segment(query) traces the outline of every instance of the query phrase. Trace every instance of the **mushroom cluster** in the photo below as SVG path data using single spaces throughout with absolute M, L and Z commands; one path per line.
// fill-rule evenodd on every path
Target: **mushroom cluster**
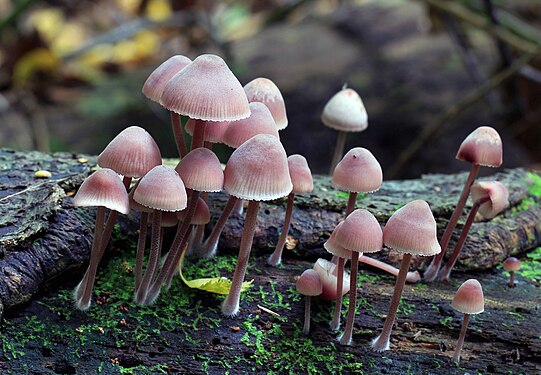
M 180 55 L 171 57 L 152 72 L 143 86 L 143 94 L 170 111 L 174 139 L 181 159 L 175 168 L 163 165 L 157 144 L 145 130 L 135 126 L 127 127 L 98 156 L 99 169 L 85 180 L 72 201 L 75 206 L 97 206 L 96 223 L 89 267 L 74 293 L 76 307 L 83 310 L 89 308 L 98 264 L 105 250 L 118 214 L 127 214 L 131 209 L 141 212 L 134 281 L 134 299 L 138 304 L 147 305 L 155 301 L 163 288 L 169 289 L 180 259 L 187 250 L 194 256 L 211 257 L 216 253 L 221 232 L 234 209 L 245 200 L 247 205 L 237 261 L 230 290 L 222 305 L 224 316 L 237 316 L 240 308 L 241 288 L 248 266 L 260 203 L 287 197 L 286 213 L 278 242 L 267 263 L 272 267 L 282 263 L 284 245 L 292 222 L 295 194 L 309 193 L 315 188 L 308 163 L 302 155 L 287 155 L 278 133 L 288 125 L 284 101 L 279 89 L 270 79 L 259 77 L 243 87 L 220 56 L 205 54 L 192 60 Z M 468 231 L 476 218 L 491 219 L 506 208 L 508 197 L 507 187 L 496 181 L 474 182 L 481 166 L 498 167 L 502 162 L 501 138 L 493 128 L 483 126 L 471 133 L 461 145 L 456 158 L 473 164 L 458 203 L 439 242 L 436 223 L 428 202 L 421 200 L 411 201 L 394 212 L 383 227 L 367 208 L 356 208 L 359 195 L 377 191 L 383 182 L 383 172 L 375 156 L 366 148 L 354 147 L 343 155 L 346 131 L 360 132 L 367 128 L 367 114 L 360 96 L 352 88 L 343 88 L 326 104 L 322 117 L 323 124 L 340 131 L 331 169 L 333 188 L 347 192 L 349 196 L 343 218 L 336 226 L 323 246 L 332 256 L 332 260 L 318 259 L 313 268 L 305 271 L 296 282 L 297 291 L 306 296 L 303 333 L 310 332 L 310 302 L 313 295 L 325 301 L 334 301 L 334 312 L 330 324 L 331 330 L 339 330 L 342 316 L 342 297 L 349 292 L 349 306 L 344 330 L 337 338 L 342 345 L 352 345 L 358 288 L 358 266 L 361 261 L 396 276 L 396 283 L 381 334 L 372 341 L 374 351 L 389 351 L 391 334 L 405 282 L 419 282 L 420 273 L 408 270 L 413 256 L 434 257 L 423 276 L 424 281 L 447 281 L 466 240 Z M 482 291 L 476 280 L 468 280 L 457 292 L 452 307 L 466 314 L 477 314 L 483 310 Z M 205 225 L 211 220 L 208 193 L 227 192 L 229 199 L 210 234 L 205 238 Z M 442 268 L 444 255 L 470 194 L 473 203 L 454 250 Z M 364 254 L 379 252 L 384 246 L 402 255 L 400 270 Z M 223 168 L 212 148 L 214 143 L 223 143 L 235 149 Z M 168 250 L 164 248 L 163 236 L 165 227 L 176 227 L 174 238 Z M 513 273 L 519 266 L 513 257 L 503 264 L 512 276 L 509 285 L 513 287 Z M 454 358 L 458 363 L 468 319 L 467 315 Z M 148 225 L 151 231 L 148 261 L 144 264 Z M 190 146 L 183 137 L 185 132 L 193 136 Z M 344 270 L 349 261 L 350 272 Z

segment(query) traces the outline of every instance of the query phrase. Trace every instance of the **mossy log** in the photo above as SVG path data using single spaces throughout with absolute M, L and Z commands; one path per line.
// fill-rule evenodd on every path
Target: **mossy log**
M 86 209 L 75 209 L 71 204 L 71 195 L 95 166 L 95 158 L 65 153 L 46 154 L 35 152 L 16 152 L 9 150 L 0 150 L 0 165 L 2 172 L 0 179 L 0 314 L 3 306 L 10 307 L 28 300 L 45 281 L 57 276 L 67 269 L 80 266 L 88 260 L 91 245 L 94 211 Z M 486 269 L 492 267 L 509 255 L 520 253 L 538 246 L 541 241 L 541 207 L 535 204 L 525 208 L 520 203 L 527 199 L 537 199 L 530 194 L 530 180 L 525 169 L 505 170 L 489 178 L 505 183 L 510 191 L 510 208 L 493 220 L 474 224 L 458 265 L 460 270 Z M 431 206 L 441 231 L 450 216 L 465 179 L 465 174 L 453 175 L 428 175 L 416 180 L 386 181 L 378 192 L 358 198 L 357 206 L 370 209 L 382 224 L 397 208 L 414 199 L 425 199 Z M 309 195 L 297 196 L 290 234 L 297 243 L 295 256 L 311 259 L 325 254 L 322 245 L 342 217 L 348 195 L 332 188 L 329 177 L 316 176 L 314 192 Z M 285 209 L 285 200 L 262 204 L 254 244 L 255 252 L 270 252 L 277 239 Z M 242 216 L 234 215 L 226 227 L 220 242 L 220 250 L 227 253 L 237 249 L 242 228 Z M 211 195 L 210 200 L 214 219 L 218 216 L 227 197 L 222 194 Z M 122 221 L 124 230 L 131 234 L 137 230 L 136 215 Z M 383 252 L 382 257 L 393 263 L 397 262 L 393 252 Z M 39 178 L 35 173 L 41 170 L 51 172 L 50 178 Z

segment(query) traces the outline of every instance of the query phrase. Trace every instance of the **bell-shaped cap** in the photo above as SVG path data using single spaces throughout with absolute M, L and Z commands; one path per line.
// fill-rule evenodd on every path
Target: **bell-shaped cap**
M 224 174 L 217 156 L 209 149 L 200 147 L 189 152 L 178 164 L 175 169 L 182 179 L 186 188 L 203 192 L 217 192 L 222 190 L 224 181 Z
M 338 234 L 340 228 L 344 222 L 340 222 L 335 228 L 331 234 L 330 238 L 322 246 L 330 253 L 338 257 L 346 259 L 351 259 L 352 251 L 339 244 L 337 240 Z
M 217 122 L 213 121 L 210 121 L 206 123 L 204 138 L 203 140 L 206 142 L 215 143 L 223 143 L 223 136 L 229 125 L 230 121 Z M 195 119 L 189 119 L 186 123 L 185 130 L 189 135 L 193 136 L 196 123 Z
M 134 193 L 140 181 L 141 180 L 138 180 L 135 185 L 130 191 L 128 195 L 129 199 L 130 210 L 131 209 L 141 212 L 152 213 L 153 209 L 142 205 L 135 201 L 133 198 Z
M 490 199 L 479 206 L 479 212 L 484 218 L 489 219 L 493 218 L 501 212 L 507 207 L 509 194 L 505 185 L 497 181 L 484 181 L 473 184 L 470 190 L 472 200 L 475 202 L 486 197 Z
M 124 214 L 128 214 L 130 209 L 128 196 L 126 189 L 117 173 L 110 169 L 104 168 L 98 170 L 84 180 L 73 199 L 73 205 L 79 207 L 97 207 L 101 206 Z
M 335 188 L 350 192 L 361 192 L 366 193 L 373 192 L 379 189 L 382 183 L 383 175 L 381 167 L 379 163 L 370 151 L 364 148 L 357 147 L 348 151 L 337 165 L 334 170 L 332 178 L 332 183 Z
M 150 134 L 145 130 L 137 126 L 130 126 L 119 133 L 105 148 L 100 154 L 97 159 L 98 165 L 103 168 L 108 168 L 113 170 L 119 174 L 127 177 L 138 178 L 143 176 L 154 167 L 162 163 L 160 151 L 158 146 Z
M 315 270 L 311 269 L 306 269 L 301 275 L 298 279 L 296 283 L 296 288 L 299 293 L 306 296 L 319 296 L 322 292 L 322 283 L 319 274 Z
M 286 128 L 288 124 L 288 121 L 286 113 L 286 109 L 283 97 L 277 85 L 271 80 L 267 78 L 260 77 L 251 81 L 244 86 L 244 89 L 249 102 L 260 102 L 266 105 L 270 111 L 275 122 L 275 124 L 278 130 L 282 130 Z
M 179 221 L 177 214 L 177 212 L 174 212 L 164 211 L 161 216 L 161 224 L 160 222 L 161 227 L 172 227 L 177 226 L 177 225 Z M 182 212 L 184 211 L 180 211 L 178 212 Z
M 179 211 L 185 209 L 187 205 L 187 196 L 183 181 L 174 169 L 165 165 L 160 165 L 155 167 L 144 176 L 140 181 L 134 192 L 133 199 L 138 203 L 142 205 L 156 210 L 167 211 Z
M 159 103 L 164 89 L 166 85 L 173 76 L 193 61 L 187 57 L 182 55 L 175 55 L 166 60 L 151 73 L 144 84 L 142 90 L 143 94 L 148 98 Z
M 161 104 L 171 111 L 193 118 L 208 121 L 235 121 L 248 117 L 250 113 L 247 97 L 240 83 L 228 67 L 224 60 L 218 56 L 210 54 L 205 54 L 198 57 L 178 73 L 167 83 L 161 98 Z
M 407 204 L 393 213 L 389 219 L 383 231 L 383 240 L 385 245 L 400 252 L 416 255 L 427 256 L 431 256 L 440 253 L 441 249 L 437 239 L 437 229 L 435 220 L 428 204 L 422 200 L 416 200 Z
M 336 130 L 348 132 L 359 132 L 364 130 L 368 127 L 367 113 L 363 103 L 360 97 L 356 91 L 350 88 L 346 88 L 335 94 L 327 103 L 324 108 L 321 119 L 325 125 Z
M 209 208 L 206 202 L 199 196 L 196 206 L 194 214 L 191 221 L 191 224 L 196 225 L 203 225 L 207 224 L 210 220 L 210 213 Z M 178 211 L 177 216 L 179 220 L 184 220 L 188 210 Z
M 319 297 L 324 300 L 335 300 L 337 296 L 337 265 L 332 262 L 325 259 L 319 258 L 314 265 L 313 268 L 319 275 L 321 279 L 322 283 L 322 292 Z M 350 289 L 350 274 L 343 270 L 342 292 L 342 296 L 348 293 Z
M 293 186 L 292 192 L 296 194 L 308 193 L 313 191 L 313 178 L 309 167 L 305 157 L 299 154 L 293 154 L 288 157 L 288 166 L 289 172 Z
M 502 165 L 503 152 L 501 139 L 498 133 L 494 128 L 486 126 L 481 126 L 468 135 L 464 140 L 459 148 L 456 157 L 456 159 L 488 167 L 498 167 Z
M 287 156 L 283 147 L 279 140 L 271 135 L 260 134 L 250 139 L 237 148 L 231 155 L 224 171 L 224 190 L 230 194 L 240 199 L 262 201 L 271 200 L 286 196 L 292 191 L 292 185 L 288 170 Z
M 371 253 L 380 251 L 383 246 L 383 236 L 381 226 L 375 217 L 368 211 L 364 209 L 357 209 L 350 213 L 343 222 L 338 231 L 336 239 L 337 243 L 347 249 L 361 253 Z
M 454 309 L 465 314 L 478 314 L 484 312 L 484 297 L 481 284 L 475 279 L 469 279 L 460 286 L 455 295 L 451 304 Z
M 517 271 L 521 268 L 521 264 L 519 260 L 515 257 L 507 257 L 503 263 L 503 268 L 504 270 L 509 272 L 512 271 Z
M 249 139 L 259 134 L 267 134 L 272 135 L 279 139 L 278 130 L 268 108 L 263 103 L 257 102 L 249 103 L 251 114 L 248 118 L 242 120 L 229 122 L 230 123 L 223 136 L 223 143 L 231 147 L 236 148 Z

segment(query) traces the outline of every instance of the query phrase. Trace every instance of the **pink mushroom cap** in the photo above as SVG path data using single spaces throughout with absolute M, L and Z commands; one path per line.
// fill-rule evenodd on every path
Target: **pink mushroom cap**
M 203 225 L 207 224 L 210 220 L 210 213 L 209 208 L 206 202 L 200 197 L 199 197 L 196 205 L 195 212 L 191 220 L 191 224 L 196 225 Z M 187 212 L 184 210 L 177 212 L 177 216 L 179 220 L 184 220 Z
M 279 135 L 273 118 L 268 108 L 263 103 L 257 102 L 252 102 L 249 104 L 251 112 L 250 117 L 240 120 L 231 122 L 225 131 L 222 139 L 225 144 L 231 147 L 236 148 L 249 139 L 259 134 L 267 134 L 272 135 L 279 139 Z
M 202 147 L 191 151 L 179 162 L 175 169 L 182 179 L 186 188 L 203 192 L 217 192 L 222 190 L 224 181 L 224 174 L 220 163 L 217 157 L 211 150 Z
M 315 270 L 311 269 L 306 269 L 301 275 L 298 279 L 296 283 L 296 288 L 299 293 L 306 296 L 317 296 L 321 294 L 323 289 L 321 280 L 319 274 Z
M 281 93 L 276 84 L 271 79 L 260 77 L 251 81 L 244 86 L 244 89 L 249 102 L 260 102 L 266 105 L 270 111 L 275 122 L 275 124 L 278 130 L 282 130 L 286 128 L 288 124 L 285 103 Z
M 508 190 L 505 185 L 497 181 L 484 181 L 473 184 L 470 191 L 472 199 L 474 202 L 485 197 L 489 197 L 489 200 L 479 206 L 479 212 L 484 218 L 490 219 L 496 216 L 506 208 L 508 204 L 508 199 L 509 195 Z
M 347 249 L 361 253 L 365 252 L 370 253 L 377 252 L 381 250 L 383 246 L 383 235 L 381 227 L 378 221 L 370 212 L 365 209 L 356 209 L 346 217 L 339 229 L 336 239 L 337 243 Z
M 124 186 L 118 174 L 110 169 L 104 168 L 98 170 L 84 180 L 72 201 L 73 205 L 79 207 L 97 207 L 101 206 L 124 214 L 128 214 L 130 209 L 128 195 Z
M 143 94 L 148 98 L 156 102 L 160 102 L 163 91 L 166 85 L 173 76 L 193 61 L 184 55 L 175 55 L 166 60 L 151 73 L 145 82 L 142 89 Z
M 451 304 L 454 309 L 465 314 L 478 314 L 484 312 L 484 297 L 481 284 L 475 279 L 469 279 L 460 286 L 455 295 Z
M 333 186 L 338 189 L 350 192 L 361 192 L 366 193 L 373 192 L 379 189 L 382 183 L 383 175 L 381 167 L 379 163 L 370 151 L 364 148 L 357 147 L 348 151 L 337 165 L 333 172 L 332 181 Z
M 503 262 L 503 266 L 504 270 L 509 271 L 507 272 L 514 271 L 512 272 L 517 271 L 521 268 L 521 264 L 519 260 L 515 257 L 509 257 Z
M 335 300 L 337 296 L 336 292 L 337 286 L 336 264 L 325 259 L 319 258 L 314 265 L 313 268 L 319 275 L 321 279 L 322 283 L 322 292 L 319 297 L 324 300 Z M 348 293 L 350 289 L 350 274 L 344 271 L 343 273 L 342 292 L 342 296 Z
M 342 221 L 336 226 L 328 240 L 323 244 L 324 248 L 330 253 L 338 257 L 346 259 L 351 259 L 352 251 L 339 244 L 337 240 L 338 234 L 340 228 L 344 222 Z
M 293 154 L 288 157 L 288 166 L 289 172 L 293 186 L 292 192 L 296 194 L 308 193 L 313 191 L 313 178 L 310 169 L 306 160 L 304 156 L 297 154 Z
M 229 125 L 231 121 L 222 121 L 218 122 L 214 121 L 208 121 L 205 128 L 204 140 L 205 142 L 216 143 L 223 143 L 223 136 Z M 186 132 L 193 137 L 194 132 L 194 128 L 196 124 L 195 120 L 190 118 L 187 122 L 185 128 Z
M 133 194 L 133 199 L 138 203 L 142 205 L 156 210 L 167 211 L 179 211 L 185 209 L 187 205 L 187 196 L 183 181 L 174 169 L 165 165 L 160 165 L 155 167 L 144 176 L 140 181 Z
M 456 156 L 456 159 L 488 167 L 501 167 L 503 155 L 502 142 L 499 134 L 494 128 L 486 126 L 481 126 L 476 129 L 466 137 L 460 146 Z

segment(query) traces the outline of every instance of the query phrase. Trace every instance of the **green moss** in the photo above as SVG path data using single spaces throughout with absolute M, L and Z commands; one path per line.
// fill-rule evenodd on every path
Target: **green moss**
M 532 281 L 536 282 L 541 283 L 541 247 L 539 247 L 534 250 L 528 254 L 527 259 L 521 261 L 521 269 L 516 272 L 523 277 Z
M 529 172 L 527 175 L 528 179 L 532 182 L 529 187 L 528 190 L 530 194 L 538 198 L 541 198 L 541 176 L 535 173 Z

